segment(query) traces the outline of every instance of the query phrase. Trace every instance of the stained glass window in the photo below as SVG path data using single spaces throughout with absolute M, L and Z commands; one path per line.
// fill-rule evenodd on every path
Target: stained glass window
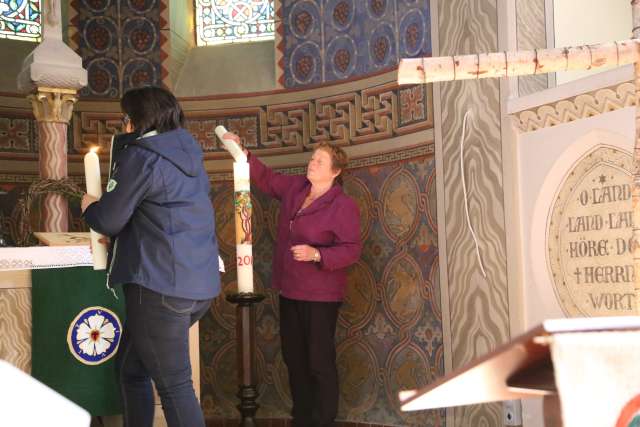
M 40 41 L 41 33 L 41 0 L 0 0 L 0 38 L 6 38 L 33 41 L 35 42 Z
M 233 42 L 253 41 L 269 39 L 273 39 L 274 33 L 274 17 L 273 0 L 195 0 L 196 13 L 197 45 L 200 46 Z

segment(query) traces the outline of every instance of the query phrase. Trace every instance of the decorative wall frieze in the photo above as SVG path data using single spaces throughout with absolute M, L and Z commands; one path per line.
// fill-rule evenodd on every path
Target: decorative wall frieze
M 626 82 L 619 85 L 601 89 L 573 97 L 519 112 L 513 115 L 517 127 L 520 132 L 529 132 L 544 128 L 551 127 L 561 124 L 636 105 L 636 96 L 635 87 L 632 82 Z
M 0 109 L 0 152 L 5 153 L 33 153 L 37 152 L 37 137 L 38 133 L 37 124 L 33 117 L 32 113 L 27 111 L 16 113 L 15 111 L 7 109 Z
M 223 125 L 240 136 L 245 146 L 264 156 L 310 151 L 318 142 L 327 141 L 343 146 L 357 145 L 391 138 L 433 128 L 432 93 L 431 86 L 420 85 L 399 87 L 396 83 L 391 82 L 372 87 L 325 97 L 316 96 L 301 101 L 258 105 L 234 108 L 185 111 L 187 120 L 186 127 L 201 145 L 207 159 L 226 158 L 227 154 L 216 139 L 214 131 L 216 126 Z M 73 121 L 73 142 L 69 153 L 82 153 L 95 144 L 108 149 L 112 134 L 120 130 L 120 113 L 110 112 L 80 111 L 75 110 Z
M 345 84 L 345 90 L 310 90 L 306 96 L 297 96 L 295 101 L 283 102 L 281 97 L 258 96 L 252 97 L 241 96 L 231 102 L 214 100 L 195 103 L 191 100 L 185 100 L 186 128 L 191 132 L 202 147 L 208 160 L 225 159 L 229 156 L 219 144 L 214 132 L 216 126 L 223 125 L 240 136 L 244 144 L 261 156 L 268 156 L 309 152 L 318 142 L 327 141 L 343 146 L 358 146 L 433 129 L 432 87 L 423 85 L 399 86 L 394 82 L 377 79 L 376 83 L 369 87 L 352 89 L 352 83 Z M 115 103 L 109 101 L 81 102 L 74 105 L 77 95 L 71 90 L 40 88 L 39 92 L 29 97 L 32 107 L 17 103 L 11 108 L 0 109 L 0 157 L 7 159 L 25 158 L 35 160 L 40 148 L 38 144 L 38 121 L 66 122 L 70 115 L 67 149 L 70 163 L 81 161 L 79 156 L 94 146 L 100 146 L 103 152 L 108 152 L 112 135 L 122 131 L 121 114 Z M 393 147 L 384 147 L 381 151 L 393 151 Z

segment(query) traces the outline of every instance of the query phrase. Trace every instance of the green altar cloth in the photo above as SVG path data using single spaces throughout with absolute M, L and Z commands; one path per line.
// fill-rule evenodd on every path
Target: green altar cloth
M 106 286 L 106 271 L 94 271 L 90 266 L 69 268 L 32 270 L 32 375 L 39 380 L 84 408 L 94 416 L 122 413 L 119 386 L 115 370 L 115 357 L 120 341 L 124 319 L 124 296 L 118 287 L 118 300 Z

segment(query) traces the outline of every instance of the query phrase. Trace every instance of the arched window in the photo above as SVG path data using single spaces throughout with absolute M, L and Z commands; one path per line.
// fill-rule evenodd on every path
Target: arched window
M 6 38 L 39 42 L 41 37 L 41 0 L 0 0 L 0 38 Z
M 195 0 L 196 34 L 198 46 L 235 42 L 253 41 L 273 39 L 274 35 L 274 15 L 273 0 Z

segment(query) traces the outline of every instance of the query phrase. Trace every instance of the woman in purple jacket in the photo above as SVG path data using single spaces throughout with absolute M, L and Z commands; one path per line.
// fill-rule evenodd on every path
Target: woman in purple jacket
M 361 251 L 359 209 L 356 203 L 341 190 L 341 174 L 348 164 L 347 154 L 341 148 L 325 143 L 319 143 L 309 161 L 306 177 L 277 174 L 248 152 L 252 183 L 265 193 L 281 201 L 275 252 L 272 265 L 271 287 L 280 290 L 280 332 L 283 357 L 288 370 L 293 406 L 292 413 L 294 426 L 331 426 L 337 414 L 339 393 L 334 339 L 339 306 L 344 298 L 348 267 L 358 261 Z M 229 132 L 226 136 L 240 144 L 240 138 Z

